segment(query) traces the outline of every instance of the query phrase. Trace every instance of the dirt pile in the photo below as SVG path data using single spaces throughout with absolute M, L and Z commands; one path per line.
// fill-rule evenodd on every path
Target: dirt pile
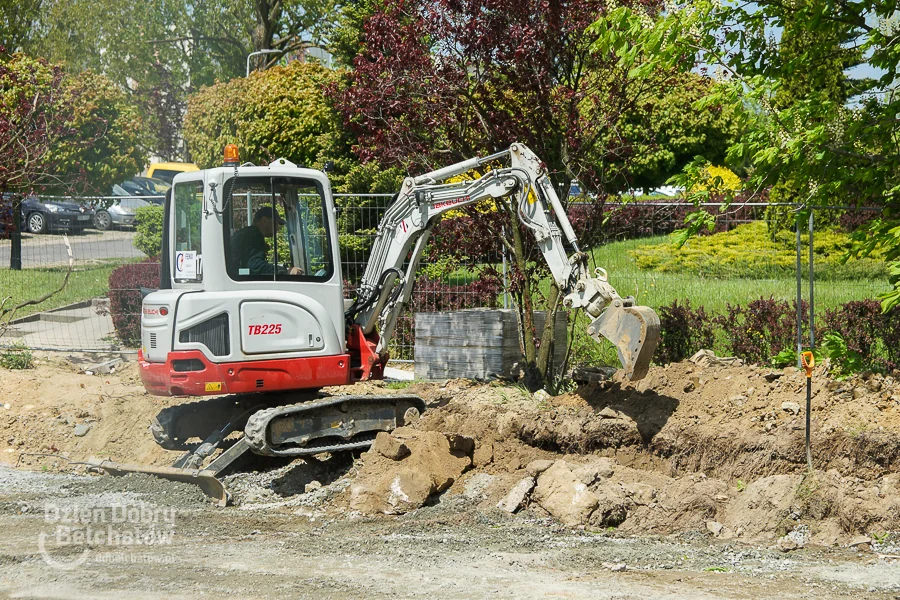
M 148 395 L 141 384 L 135 362 L 126 363 L 114 373 L 95 376 L 80 373 L 84 365 L 95 362 L 95 358 L 70 360 L 57 354 L 38 359 L 37 368 L 18 371 L 0 370 L 0 463 L 57 470 L 68 470 L 66 461 L 36 454 L 57 454 L 73 460 L 81 460 L 94 456 L 133 463 L 161 465 L 170 464 L 175 459 L 154 443 L 148 429 L 150 420 L 172 400 Z
M 568 526 L 599 530 L 612 527 L 629 534 L 699 531 L 721 539 L 780 540 L 793 548 L 810 540 L 827 543 L 900 528 L 900 392 L 895 375 L 867 374 L 841 381 L 827 377 L 827 365 L 817 367 L 813 382 L 813 454 L 817 473 L 806 478 L 804 445 L 805 376 L 795 369 L 776 370 L 708 361 L 703 366 L 687 362 L 653 368 L 646 379 L 633 383 L 618 379 L 590 384 L 556 398 L 537 398 L 519 386 L 458 381 L 413 384 L 395 392 L 420 394 L 430 407 L 414 425 L 379 436 L 371 450 L 359 456 L 345 454 L 277 463 L 229 477 L 226 482 L 242 509 L 288 510 L 301 515 L 399 514 L 446 502 L 463 510 L 498 511 L 554 519 Z M 0 448 L 4 462 L 54 467 L 50 459 L 26 456 L 31 452 L 60 453 L 76 460 L 96 455 L 134 463 L 167 464 L 177 456 L 157 448 L 147 430 L 151 418 L 167 403 L 142 391 L 133 363 L 118 373 L 97 377 L 77 374 L 77 367 L 45 361 L 35 371 L 0 372 Z M 387 393 L 399 386 L 373 382 L 354 387 L 354 393 Z M 346 394 L 346 387 L 325 391 Z
M 367 514 L 381 513 L 388 514 L 401 514 L 422 506 L 430 497 L 447 489 L 472 465 L 472 455 L 474 451 L 474 440 L 468 437 L 431 431 L 418 431 L 403 427 L 391 433 L 380 433 L 369 451 L 362 455 L 362 465 L 349 489 L 349 509 Z

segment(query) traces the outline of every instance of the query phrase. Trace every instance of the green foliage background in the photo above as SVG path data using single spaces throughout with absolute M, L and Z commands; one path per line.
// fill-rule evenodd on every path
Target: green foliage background
M 149 257 L 159 256 L 162 243 L 162 235 L 164 223 L 164 206 L 151 204 L 137 209 L 136 214 L 136 228 L 137 234 L 134 239 L 133 246 Z
M 788 277 L 795 273 L 796 267 L 795 233 L 786 230 L 770 231 L 765 221 L 755 221 L 715 235 L 693 237 L 679 249 L 671 243 L 642 246 L 629 252 L 640 268 L 661 272 L 722 278 L 747 278 Z M 887 265 L 877 256 L 843 263 L 842 259 L 852 245 L 850 235 L 831 230 L 825 230 L 814 233 L 814 271 L 817 279 L 832 280 L 850 280 L 888 277 Z M 801 236 L 804 249 L 803 259 L 805 264 L 808 233 Z

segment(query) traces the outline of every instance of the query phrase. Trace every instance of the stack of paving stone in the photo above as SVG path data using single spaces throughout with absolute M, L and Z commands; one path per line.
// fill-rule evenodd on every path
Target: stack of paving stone
M 470 309 L 451 312 L 417 313 L 415 317 L 415 372 L 417 378 L 430 379 L 471 378 L 475 379 L 516 378 L 521 365 L 522 357 L 518 335 L 518 320 L 515 310 Z M 560 366 L 565 356 L 567 334 L 566 314 L 561 312 L 557 316 L 555 327 L 554 365 Z M 536 330 L 540 336 L 546 317 L 546 312 L 534 311 Z

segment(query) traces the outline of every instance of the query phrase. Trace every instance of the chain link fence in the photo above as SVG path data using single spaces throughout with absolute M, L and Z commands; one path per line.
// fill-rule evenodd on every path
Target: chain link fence
M 887 272 L 875 261 L 839 262 L 848 245 L 845 233 L 877 214 L 877 208 L 815 207 L 801 214 L 800 254 L 796 253 L 797 206 L 764 203 L 704 204 L 701 209 L 717 216 L 716 231 L 725 235 L 693 237 L 677 252 L 671 240 L 689 212 L 697 210 L 693 205 L 675 201 L 608 202 L 602 205 L 573 201 L 569 206 L 569 215 L 593 266 L 605 269 L 621 296 L 634 295 L 638 303 L 656 308 L 678 302 L 704 307 L 710 314 L 720 314 L 764 296 L 791 302 L 799 296 L 811 301 L 809 258 L 814 257 L 815 313 L 854 299 L 872 298 L 888 289 Z M 109 308 L 110 293 L 125 292 L 139 299 L 128 318 L 139 323 L 140 285 L 129 283 L 110 286 L 110 273 L 119 266 L 148 260 L 134 245 L 133 223 L 99 229 L 93 219 L 65 237 L 50 227 L 47 232 L 22 234 L 22 270 L 10 270 L 10 240 L 0 240 L 0 300 L 10 297 L 6 307 L 56 290 L 67 272 L 67 238 L 76 262 L 65 289 L 39 304 L 18 309 L 0 340 L 0 345 L 23 344 L 35 349 L 74 351 L 103 351 L 132 349 L 117 336 Z M 477 307 L 513 307 L 514 276 L 500 239 L 486 225 L 491 215 L 473 219 L 459 212 L 438 225 L 417 272 L 418 280 L 408 312 L 400 319 L 392 347 L 392 358 L 414 360 L 414 313 Z M 392 194 L 340 195 L 336 195 L 343 278 L 349 295 L 361 279 L 381 219 Z M 107 210 L 112 198 L 66 198 L 64 201 Z M 587 326 L 584 317 L 572 316 L 576 330 Z M 150 274 L 157 272 L 155 263 L 141 269 Z M 542 293 L 548 292 L 546 280 L 537 286 Z M 814 252 L 809 252 L 810 222 Z

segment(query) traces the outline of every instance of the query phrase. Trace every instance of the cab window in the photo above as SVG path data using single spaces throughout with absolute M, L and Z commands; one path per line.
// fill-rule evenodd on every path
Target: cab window
M 176 282 L 190 282 L 202 280 L 202 264 L 201 227 L 203 196 L 203 186 L 201 181 L 180 183 L 176 185 L 173 193 L 174 207 L 174 217 L 173 274 Z
M 316 182 L 291 178 L 238 178 L 232 186 L 230 196 L 230 208 L 227 212 L 225 226 L 225 250 L 228 275 L 235 280 L 278 280 L 293 281 L 329 279 L 333 272 L 322 188 Z

